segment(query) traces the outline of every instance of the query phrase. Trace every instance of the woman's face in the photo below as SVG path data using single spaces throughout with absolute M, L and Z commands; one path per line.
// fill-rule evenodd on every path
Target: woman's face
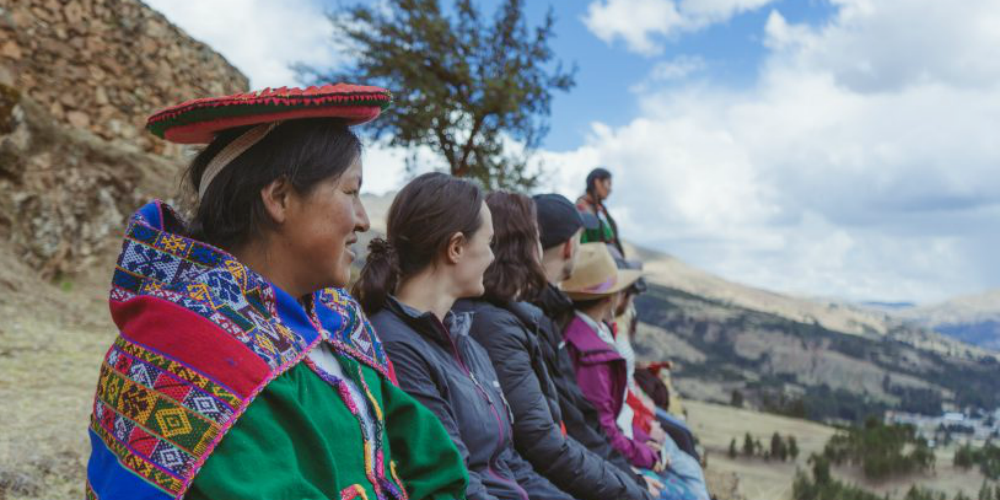
M 612 181 L 610 177 L 605 179 L 600 179 L 595 182 L 595 187 L 596 193 L 599 199 L 603 201 L 609 197 L 611 193 L 612 189 Z
M 356 233 L 368 231 L 370 224 L 360 197 L 362 179 L 362 166 L 360 156 L 341 176 L 319 182 L 307 195 L 293 197 L 295 201 L 290 204 L 282 240 L 287 248 L 286 257 L 295 260 L 297 282 L 307 284 L 309 290 L 316 291 L 324 288 L 348 286 L 350 279 L 350 267 L 356 256 L 351 247 L 357 240 Z
M 483 203 L 480 212 L 481 223 L 479 229 L 469 238 L 465 241 L 462 253 L 462 258 L 455 264 L 455 279 L 458 290 L 457 298 L 480 297 L 485 291 L 483 283 L 483 277 L 487 269 L 494 260 L 494 256 L 491 247 L 494 232 L 491 212 L 487 205 Z

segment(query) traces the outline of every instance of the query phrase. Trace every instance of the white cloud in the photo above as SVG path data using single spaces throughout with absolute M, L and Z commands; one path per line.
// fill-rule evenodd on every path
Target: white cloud
M 583 20 L 590 31 L 609 44 L 620 37 L 631 51 L 647 55 L 653 55 L 662 52 L 662 40 L 683 32 L 693 32 L 719 22 L 723 22 L 740 13 L 757 9 L 775 0 L 594 0 L 588 7 L 587 13 Z
M 658 62 L 650 73 L 650 79 L 654 81 L 664 81 L 684 79 L 692 74 L 702 70 L 706 67 L 705 60 L 698 56 L 694 56 L 682 55 L 670 60 Z
M 737 91 L 701 82 L 648 87 L 640 99 L 642 115 L 618 129 L 596 124 L 585 146 L 574 152 L 547 155 L 548 163 L 564 168 L 556 182 L 570 182 L 575 195 L 588 169 L 608 164 L 616 174 L 612 211 L 623 216 L 625 237 L 659 248 L 726 277 L 773 289 L 858 299 L 940 299 L 953 294 L 1000 286 L 1000 274 L 993 255 L 1000 242 L 1000 145 L 995 136 L 1000 117 L 1000 59 L 990 55 L 1000 41 L 1000 4 L 987 0 L 963 2 L 961 9 L 931 0 L 838 0 L 838 13 L 823 27 L 790 24 L 776 11 L 767 22 L 766 37 L 770 53 L 753 88 Z
M 907 86 L 936 82 L 958 87 L 989 87 L 1000 78 L 1000 57 L 996 57 L 996 47 L 1000 45 L 1000 12 L 995 1 L 983 0 L 963 1 L 960 6 L 932 0 L 833 0 L 839 8 L 837 22 L 820 30 L 813 30 L 803 26 L 789 26 L 778 12 L 773 12 L 767 24 L 766 42 L 779 49 L 791 50 L 787 55 L 791 62 L 805 69 L 831 73 L 839 83 L 859 92 L 895 91 Z
M 602 40 L 609 43 L 618 38 L 624 39 L 630 50 L 645 54 L 657 54 L 661 49 L 653 35 L 665 36 L 672 33 L 682 25 L 683 21 L 673 2 L 668 0 L 599 0 L 590 4 L 584 22 L 591 31 Z
M 652 69 L 644 80 L 630 87 L 631 92 L 641 94 L 645 94 L 658 85 L 667 82 L 677 82 L 685 80 L 705 70 L 707 66 L 706 62 L 701 56 L 681 55 L 668 60 L 658 62 Z
M 290 0 L 279 2 L 264 0 L 227 0 L 199 1 L 143 0 L 151 7 L 157 10 L 193 37 L 208 44 L 249 77 L 252 88 L 291 86 L 299 85 L 289 65 L 300 62 L 316 67 L 327 68 L 336 65 L 341 59 L 332 48 L 332 25 L 323 13 L 323 8 L 311 0 Z

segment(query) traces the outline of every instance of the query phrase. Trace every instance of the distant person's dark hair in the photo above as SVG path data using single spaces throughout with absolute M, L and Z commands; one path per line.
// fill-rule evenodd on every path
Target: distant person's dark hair
M 261 140 L 224 167 L 213 180 L 198 203 L 188 229 L 191 237 L 226 250 L 231 250 L 250 241 L 273 224 L 261 198 L 261 190 L 276 179 L 285 178 L 298 194 L 307 195 L 321 181 L 341 176 L 359 157 L 362 151 L 361 141 L 341 119 L 313 118 L 288 121 L 277 126 Z M 197 193 L 206 167 L 219 152 L 252 127 L 242 127 L 223 131 L 194 158 L 186 173 L 187 184 Z
M 609 179 L 612 177 L 611 172 L 604 168 L 599 167 L 592 170 L 588 175 L 586 179 L 586 192 L 593 196 L 597 181 Z
M 369 245 L 369 253 L 359 278 L 351 292 L 369 316 L 382 309 L 389 295 L 393 294 L 400 281 L 425 269 L 441 254 L 456 233 L 461 233 L 469 238 L 480 229 L 483 195 L 479 187 L 469 181 L 441 173 L 429 173 L 418 177 L 406 185 L 395 197 L 388 213 L 386 238 L 375 238 Z
M 577 310 L 588 310 L 600 304 L 604 301 L 608 300 L 612 295 L 602 297 L 586 299 L 573 299 L 573 308 Z
M 539 250 L 539 232 L 534 201 L 530 197 L 508 191 L 497 191 L 487 195 L 486 202 L 491 211 L 494 230 L 494 239 L 491 245 L 495 259 L 485 273 L 483 280 L 485 289 L 484 298 L 496 302 L 503 302 L 513 300 L 531 300 L 546 287 L 547 279 L 540 262 Z

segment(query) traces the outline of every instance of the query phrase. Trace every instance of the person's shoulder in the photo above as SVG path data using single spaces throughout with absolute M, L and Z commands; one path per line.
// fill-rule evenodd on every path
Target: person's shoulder
M 408 340 L 415 336 L 416 332 L 408 325 L 396 314 L 387 308 L 383 308 L 369 318 L 370 321 L 377 334 L 386 342 L 396 342 Z

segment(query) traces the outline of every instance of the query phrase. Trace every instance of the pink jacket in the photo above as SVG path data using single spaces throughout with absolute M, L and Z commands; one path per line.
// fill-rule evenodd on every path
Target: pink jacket
M 588 324 L 576 316 L 563 332 L 567 348 L 574 365 L 578 384 L 583 394 L 599 413 L 599 420 L 603 430 L 611 442 L 612 446 L 624 455 L 632 465 L 650 470 L 657 461 L 656 453 L 644 443 L 650 439 L 638 426 L 633 426 L 634 440 L 627 437 L 617 426 L 616 420 L 622 409 L 625 392 L 627 388 L 627 370 L 625 361 L 613 347 L 602 340 Z

